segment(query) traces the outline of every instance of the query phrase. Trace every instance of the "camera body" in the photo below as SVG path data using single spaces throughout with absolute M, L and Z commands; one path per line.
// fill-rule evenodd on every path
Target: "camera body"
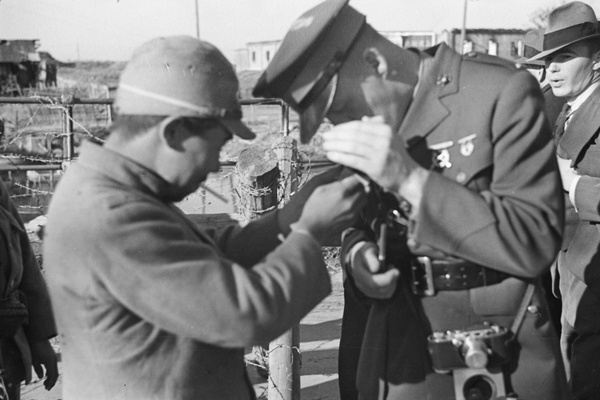
M 511 344 L 513 336 L 510 330 L 495 324 L 486 323 L 468 329 L 442 332 L 435 332 L 428 337 L 428 345 L 433 364 L 434 370 L 439 373 L 447 373 L 452 372 L 454 380 L 455 396 L 457 400 L 470 399 L 485 400 L 506 399 L 506 388 L 502 366 L 511 359 Z

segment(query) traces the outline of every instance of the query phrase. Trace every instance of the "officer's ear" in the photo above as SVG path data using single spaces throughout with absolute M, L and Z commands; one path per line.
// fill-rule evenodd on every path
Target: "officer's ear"
M 386 59 L 384 55 L 378 49 L 374 47 L 370 47 L 365 50 L 363 54 L 363 58 L 368 65 L 374 70 L 375 74 L 384 79 L 386 79 L 388 72 L 388 64 Z

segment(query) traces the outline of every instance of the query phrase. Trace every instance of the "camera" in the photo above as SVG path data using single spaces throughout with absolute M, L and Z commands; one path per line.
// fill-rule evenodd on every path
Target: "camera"
M 484 323 L 483 325 L 472 327 L 465 330 L 457 330 L 441 332 L 435 332 L 428 337 L 428 345 L 433 364 L 434 370 L 439 373 L 452 373 L 454 380 L 455 396 L 456 400 L 484 400 L 507 399 L 506 388 L 502 366 L 510 360 L 511 354 L 512 333 L 508 329 L 492 323 Z

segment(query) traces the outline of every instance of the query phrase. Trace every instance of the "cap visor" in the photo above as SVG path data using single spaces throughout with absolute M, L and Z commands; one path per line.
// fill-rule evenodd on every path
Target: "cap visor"
M 253 139 L 257 136 L 240 120 L 236 119 L 220 119 L 220 121 L 226 128 L 231 134 L 247 140 Z

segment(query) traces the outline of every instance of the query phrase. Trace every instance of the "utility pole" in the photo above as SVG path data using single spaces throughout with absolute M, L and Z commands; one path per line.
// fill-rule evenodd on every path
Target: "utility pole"
M 198 0 L 194 0 L 195 2 L 195 7 L 196 25 L 196 35 L 197 39 L 200 39 L 200 35 L 199 18 L 199 9 Z
M 467 8 L 467 4 L 468 0 L 464 0 L 463 17 L 461 32 L 460 43 L 459 42 L 460 49 L 459 54 L 463 54 L 464 52 L 464 45 L 466 38 L 466 28 Z

